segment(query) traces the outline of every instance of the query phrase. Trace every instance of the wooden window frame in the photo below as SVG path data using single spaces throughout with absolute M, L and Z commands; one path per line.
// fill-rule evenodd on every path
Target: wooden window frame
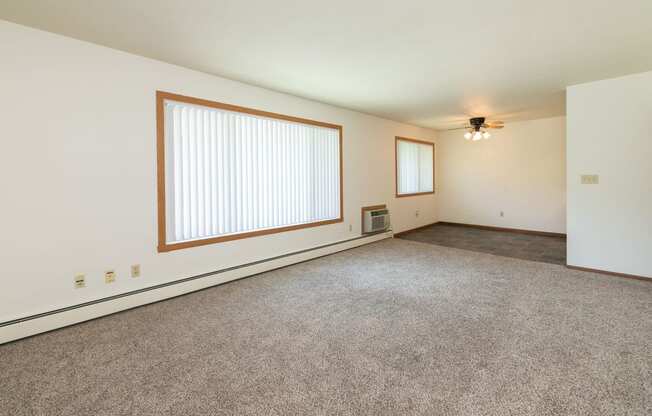
M 343 127 L 339 125 L 254 109 L 161 91 L 156 91 L 157 143 L 157 195 L 158 217 L 158 252 L 164 252 L 254 237 L 314 227 L 343 222 L 344 203 L 343 198 Z M 165 120 L 164 103 L 167 100 L 253 115 L 304 124 L 335 129 L 339 131 L 339 153 L 340 213 L 339 218 L 267 229 L 259 230 L 176 243 L 168 243 L 166 236 L 166 206 L 165 183 Z
M 426 195 L 430 195 L 435 193 L 435 143 L 427 141 L 404 137 L 399 136 L 395 136 L 395 197 L 398 198 Z M 433 191 L 425 192 L 421 192 L 405 194 L 399 194 L 398 189 L 398 147 L 399 141 L 404 141 L 428 145 L 432 146 L 433 150 L 433 187 Z

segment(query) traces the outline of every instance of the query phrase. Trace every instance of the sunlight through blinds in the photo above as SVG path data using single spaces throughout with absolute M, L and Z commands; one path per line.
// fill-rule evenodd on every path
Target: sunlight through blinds
M 397 189 L 399 195 L 433 192 L 434 188 L 433 177 L 433 160 L 434 146 L 430 144 L 398 139 L 397 144 Z
M 336 129 L 165 100 L 165 150 L 166 228 L 166 241 L 173 243 L 331 220 L 340 218 L 340 131 Z

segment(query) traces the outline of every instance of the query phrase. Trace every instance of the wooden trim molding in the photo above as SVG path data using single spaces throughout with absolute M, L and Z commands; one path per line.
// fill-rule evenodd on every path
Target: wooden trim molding
M 588 268 L 570 265 L 567 264 L 566 266 L 568 269 L 581 271 L 601 274 L 610 276 L 630 279 L 644 281 L 652 283 L 652 277 L 648 277 L 639 275 L 635 275 L 608 271 L 597 269 Z
M 164 105 L 165 93 L 158 91 L 156 93 L 156 108 L 157 148 L 157 206 L 158 248 L 158 252 L 167 251 L 168 246 L 166 239 L 166 206 L 165 173 L 165 132 Z
M 361 234 L 364 234 L 364 215 L 366 211 L 382 209 L 386 209 L 386 204 L 381 204 L 383 205 L 377 205 L 362 207 L 361 210 Z
M 435 143 L 427 141 L 404 137 L 399 136 L 395 136 L 395 197 L 398 198 L 409 197 L 423 195 L 430 195 L 435 193 Z M 433 147 L 433 191 L 429 192 L 424 192 L 405 194 L 399 194 L 398 189 L 398 145 L 399 141 L 404 141 L 422 144 L 429 145 Z
M 156 91 L 157 99 L 174 101 L 202 106 L 230 111 L 244 113 L 264 117 L 317 126 L 335 129 L 342 130 L 342 126 L 334 124 L 317 121 L 309 119 L 286 115 L 234 105 L 203 99 L 177 94 L 161 91 Z
M 400 237 L 411 232 L 426 228 L 434 225 L 440 223 L 438 222 L 434 222 L 429 224 L 406 230 L 393 234 L 394 237 Z
M 161 91 L 156 91 L 157 165 L 158 246 L 158 251 L 163 252 L 253 237 L 343 222 L 344 207 L 343 202 L 343 127 L 339 125 L 254 109 L 187 96 Z M 165 184 L 165 115 L 164 106 L 165 100 L 173 101 L 265 117 L 298 123 L 318 126 L 338 130 L 339 134 L 339 166 L 340 198 L 340 213 L 339 218 L 303 224 L 292 225 L 274 228 L 241 233 L 175 243 L 167 243 L 166 234 L 166 207 Z
M 545 236 L 562 238 L 566 238 L 566 234 L 562 233 L 558 233 L 541 231 L 521 229 L 489 226 L 461 223 L 447 222 L 443 221 L 438 224 L 444 225 L 464 227 L 474 228 L 479 229 L 493 231 L 498 231 L 516 233 L 524 234 Z

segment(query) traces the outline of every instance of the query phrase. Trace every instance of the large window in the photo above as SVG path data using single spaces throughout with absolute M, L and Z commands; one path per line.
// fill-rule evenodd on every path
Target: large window
M 230 240 L 333 223 L 342 221 L 342 179 L 341 162 L 342 130 L 340 126 L 255 110 L 157 91 L 159 219 L 159 252 Z
M 395 141 L 396 163 L 396 197 L 402 197 L 434 193 L 434 143 L 400 137 L 396 137 Z

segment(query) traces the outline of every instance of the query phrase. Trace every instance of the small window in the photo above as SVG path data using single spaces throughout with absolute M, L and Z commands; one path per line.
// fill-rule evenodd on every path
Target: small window
M 434 193 L 434 143 L 400 137 L 396 137 L 395 147 L 396 155 L 396 197 L 402 197 Z
M 162 92 L 157 92 L 159 220 L 159 252 L 334 223 L 342 221 L 341 126 L 255 110 Z

